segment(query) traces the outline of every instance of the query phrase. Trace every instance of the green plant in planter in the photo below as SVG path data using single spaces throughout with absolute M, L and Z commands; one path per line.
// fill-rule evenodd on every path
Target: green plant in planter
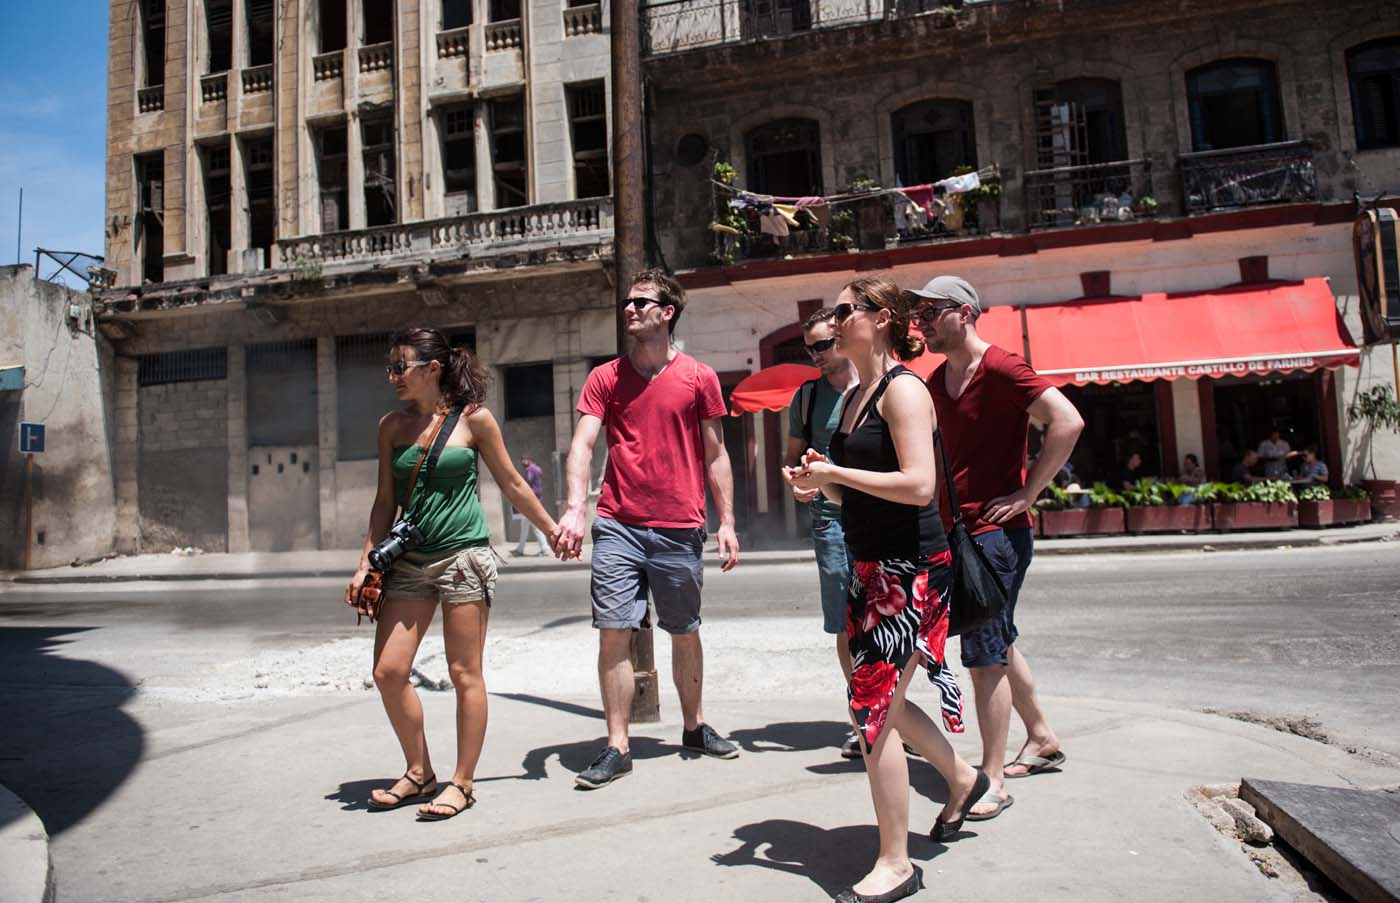
M 732 185 L 737 177 L 737 173 L 734 167 L 730 164 L 723 162 L 717 162 L 714 167 L 713 172 L 713 176 L 714 180 L 725 185 Z
M 846 190 L 848 192 L 860 192 L 876 190 L 879 186 L 875 179 L 865 176 L 857 176 L 852 178 Z
M 1341 500 L 1349 500 L 1370 499 L 1370 494 L 1365 488 L 1358 484 L 1345 486 L 1333 493 L 1331 497 Z
M 1138 480 L 1136 489 L 1124 491 L 1122 494 L 1131 506 L 1142 507 L 1163 507 L 1183 504 L 1183 497 L 1193 494 L 1195 488 L 1178 482 L 1160 480 L 1148 477 Z
M 1297 497 L 1290 483 L 1280 480 L 1269 480 L 1253 483 L 1245 487 L 1245 496 L 1241 501 L 1250 502 L 1277 503 L 1291 503 L 1297 501 Z
M 1368 442 L 1367 454 L 1368 468 L 1373 479 L 1377 479 L 1374 462 L 1374 434 L 1381 430 L 1388 430 L 1400 433 L 1400 402 L 1397 402 L 1393 389 L 1388 384 L 1377 384 L 1365 392 L 1359 392 L 1351 403 L 1347 405 L 1347 415 L 1349 422 L 1365 424 Z
M 1035 504 L 1036 509 L 1044 511 L 1057 511 L 1069 509 L 1075 506 L 1074 497 L 1063 489 L 1050 483 Z
M 1297 497 L 1300 502 L 1318 502 L 1331 500 L 1332 496 L 1328 487 L 1324 485 L 1307 486 L 1297 493 Z
M 841 209 L 833 212 L 828 229 L 828 241 L 832 250 L 839 252 L 847 250 L 853 243 L 854 215 L 850 210 Z
M 1089 491 L 1090 508 L 1104 508 L 1115 507 L 1126 508 L 1130 505 L 1123 495 L 1113 490 L 1105 482 L 1096 482 Z
M 965 192 L 958 196 L 958 202 L 961 206 L 964 214 L 964 224 L 980 225 L 977 207 L 980 199 L 995 199 L 999 197 L 1001 192 L 1000 180 L 993 179 L 982 182 L 979 188 L 969 192 Z M 953 169 L 949 174 L 950 178 L 971 173 L 977 170 L 971 165 L 961 165 Z

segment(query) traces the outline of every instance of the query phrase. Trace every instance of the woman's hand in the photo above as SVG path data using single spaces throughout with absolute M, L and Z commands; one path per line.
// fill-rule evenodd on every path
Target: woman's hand
M 369 572 L 367 568 L 362 567 L 356 571 L 347 587 L 345 595 L 345 604 L 354 607 L 357 605 L 361 589 Z
M 806 490 L 819 491 L 822 487 L 832 483 L 836 470 L 835 466 L 826 461 L 811 461 L 799 469 L 794 468 L 794 475 L 788 480 L 795 490 Z

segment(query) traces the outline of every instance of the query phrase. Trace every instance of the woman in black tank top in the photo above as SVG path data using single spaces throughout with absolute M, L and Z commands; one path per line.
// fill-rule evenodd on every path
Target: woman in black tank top
M 847 285 L 835 307 L 839 352 L 852 360 L 860 374 L 859 391 L 847 395 L 838 432 L 832 437 L 830 462 L 813 452 L 784 474 L 797 489 L 817 488 L 842 506 L 842 524 L 854 562 L 848 606 L 847 633 L 853 668 L 848 690 L 849 711 L 862 743 L 879 828 L 880 852 L 874 867 L 862 880 L 836 898 L 843 903 L 884 903 L 914 894 L 922 885 L 920 871 L 909 862 L 907 846 L 909 794 L 907 765 L 901 741 L 908 743 L 939 771 L 951 792 L 930 834 L 940 842 L 957 833 L 963 817 L 986 788 L 987 776 L 962 760 L 926 713 L 903 698 L 913 674 L 922 664 L 940 694 L 942 720 L 949 731 L 962 732 L 962 702 L 956 681 L 945 660 L 951 558 L 938 510 L 933 436 L 935 416 L 931 399 L 921 380 L 899 362 L 919 356 L 924 342 L 908 333 L 913 298 L 888 281 L 865 277 Z

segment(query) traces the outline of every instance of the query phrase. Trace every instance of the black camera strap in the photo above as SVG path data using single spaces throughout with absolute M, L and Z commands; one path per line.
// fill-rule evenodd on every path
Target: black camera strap
M 421 453 L 405 489 L 405 493 L 400 505 L 403 516 L 406 516 L 410 506 L 420 470 L 426 465 L 425 479 L 430 477 L 463 411 L 463 406 L 454 406 L 444 417 L 435 430 L 429 446 Z

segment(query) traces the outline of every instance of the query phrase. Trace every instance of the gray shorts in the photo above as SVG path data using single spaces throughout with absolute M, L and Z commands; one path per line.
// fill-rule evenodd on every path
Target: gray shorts
M 675 528 L 632 526 L 604 517 L 597 517 L 592 527 L 591 591 L 593 626 L 600 629 L 636 629 L 645 622 L 649 590 L 657 611 L 659 627 L 671 634 L 689 634 L 699 629 L 703 567 L 703 549 L 707 535 L 703 527 Z

